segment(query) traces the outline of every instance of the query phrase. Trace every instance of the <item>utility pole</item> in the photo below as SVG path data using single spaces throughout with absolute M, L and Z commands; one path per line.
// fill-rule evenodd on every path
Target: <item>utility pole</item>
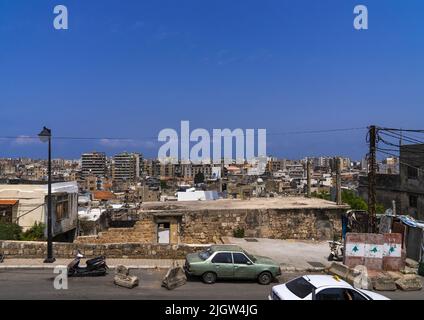
M 336 159 L 336 204 L 338 205 L 342 205 L 341 190 L 341 159 L 342 158 L 338 157 Z
M 310 198 L 311 198 L 311 163 L 309 158 L 307 158 L 307 197 Z
M 373 125 L 369 127 L 369 143 L 368 166 L 369 166 L 368 171 L 368 206 L 369 220 L 368 233 L 375 233 L 376 207 L 376 171 L 377 167 L 376 160 L 376 143 L 377 137 L 376 139 L 377 133 L 376 126 Z
M 55 262 L 55 258 L 53 256 L 53 252 L 52 229 L 52 182 L 51 158 L 51 130 L 43 126 L 43 129 L 38 135 L 42 142 L 48 142 L 48 185 L 47 208 L 47 256 L 43 263 L 51 263 Z

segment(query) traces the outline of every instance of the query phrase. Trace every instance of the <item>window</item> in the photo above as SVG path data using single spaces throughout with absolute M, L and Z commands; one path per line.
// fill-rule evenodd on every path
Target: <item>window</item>
M 349 300 L 360 301 L 367 300 L 363 295 L 356 291 L 351 289 L 346 289 L 346 292 L 345 292 L 348 298 L 350 297 L 353 299 L 346 299 Z
M 345 289 L 341 288 L 328 288 L 330 289 L 325 289 L 319 292 L 316 296 L 316 300 L 349 300 L 349 298 L 346 294 L 345 296 Z
M 408 166 L 407 169 L 407 173 L 408 179 L 417 179 L 418 175 L 418 169 L 414 167 Z
M 413 195 L 409 195 L 409 206 L 413 208 L 417 208 L 418 206 L 418 200 L 417 196 Z
M 244 254 L 240 253 L 233 253 L 234 264 L 248 264 L 249 260 Z
M 333 300 L 352 301 L 356 301 L 367 300 L 365 297 L 358 292 L 352 289 L 342 288 L 328 288 L 330 289 L 325 289 L 319 292 L 316 297 L 317 300 Z
M 199 253 L 200 258 L 203 260 L 207 260 L 213 253 L 212 249 L 210 248 L 208 248 L 208 249 L 204 251 Z
M 217 253 L 212 260 L 212 263 L 232 263 L 232 258 L 231 253 Z
M 56 204 L 55 208 L 56 218 L 57 221 L 60 221 L 69 217 L 69 205 L 68 196 L 66 195 L 61 195 L 56 197 Z
M 252 255 L 243 250 L 243 252 L 252 262 L 256 262 L 257 259 Z
M 315 287 L 308 281 L 302 277 L 299 277 L 287 283 L 286 286 L 291 292 L 297 296 L 302 299 L 312 293 L 312 291 Z

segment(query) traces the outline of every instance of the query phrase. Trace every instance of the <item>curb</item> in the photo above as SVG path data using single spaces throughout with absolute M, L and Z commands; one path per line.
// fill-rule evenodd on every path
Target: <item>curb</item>
M 53 269 L 59 266 L 63 266 L 67 267 L 64 265 L 45 265 L 47 266 L 41 265 L 3 265 L 5 266 L 0 266 L 0 270 L 9 269 L 32 269 L 37 270 L 35 269 L 44 270 Z M 127 268 L 132 269 L 169 269 L 170 266 L 161 266 L 141 265 L 128 265 Z M 112 265 L 107 267 L 109 267 L 109 269 L 116 269 L 116 265 Z
M 326 269 L 326 267 L 306 267 L 308 268 L 296 267 L 287 266 L 285 267 L 280 267 L 281 272 L 324 272 Z

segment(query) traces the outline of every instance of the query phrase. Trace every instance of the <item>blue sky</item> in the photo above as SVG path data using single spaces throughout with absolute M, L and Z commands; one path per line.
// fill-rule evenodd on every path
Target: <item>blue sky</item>
M 117 1 L 113 0 L 69 1 L 65 0 L 47 1 L 0 0 L 0 106 L 2 122 L 0 136 L 35 135 L 45 125 L 51 127 L 55 136 L 98 137 L 132 137 L 135 141 L 54 141 L 54 157 L 78 158 L 81 152 L 96 150 L 111 154 L 124 150 L 141 152 L 148 157 L 156 156 L 159 144 L 154 139 L 162 128 L 174 128 L 179 131 L 180 120 L 189 120 L 192 128 L 265 128 L 270 133 L 337 128 L 364 127 L 372 123 L 383 126 L 410 128 L 422 128 L 424 116 L 424 2 L 420 0 L 355 0 L 296 1 L 278 0 L 183 0 Z M 268 153 L 280 157 L 295 158 L 318 155 L 345 155 L 360 159 L 366 151 L 365 131 L 358 130 L 338 133 L 291 135 L 269 134 L 268 139 Z M 24 156 L 45 157 L 45 145 L 24 139 L 0 141 L 0 157 Z M 367 5 L 369 12 L 369 30 L 359 32 L 353 28 L 353 8 L 359 4 Z M 65 4 L 69 11 L 69 31 L 53 29 L 53 7 L 58 4 Z

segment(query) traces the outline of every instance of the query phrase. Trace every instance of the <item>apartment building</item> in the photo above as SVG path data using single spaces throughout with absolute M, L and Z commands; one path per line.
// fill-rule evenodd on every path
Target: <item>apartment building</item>
M 105 176 L 107 173 L 107 163 L 106 156 L 104 152 L 92 152 L 90 153 L 86 153 L 82 154 L 81 158 L 82 174 L 83 179 L 90 175 L 99 176 Z
M 140 178 L 142 157 L 139 153 L 130 153 L 124 152 L 114 156 L 112 162 L 112 176 L 114 181 L 136 181 Z

